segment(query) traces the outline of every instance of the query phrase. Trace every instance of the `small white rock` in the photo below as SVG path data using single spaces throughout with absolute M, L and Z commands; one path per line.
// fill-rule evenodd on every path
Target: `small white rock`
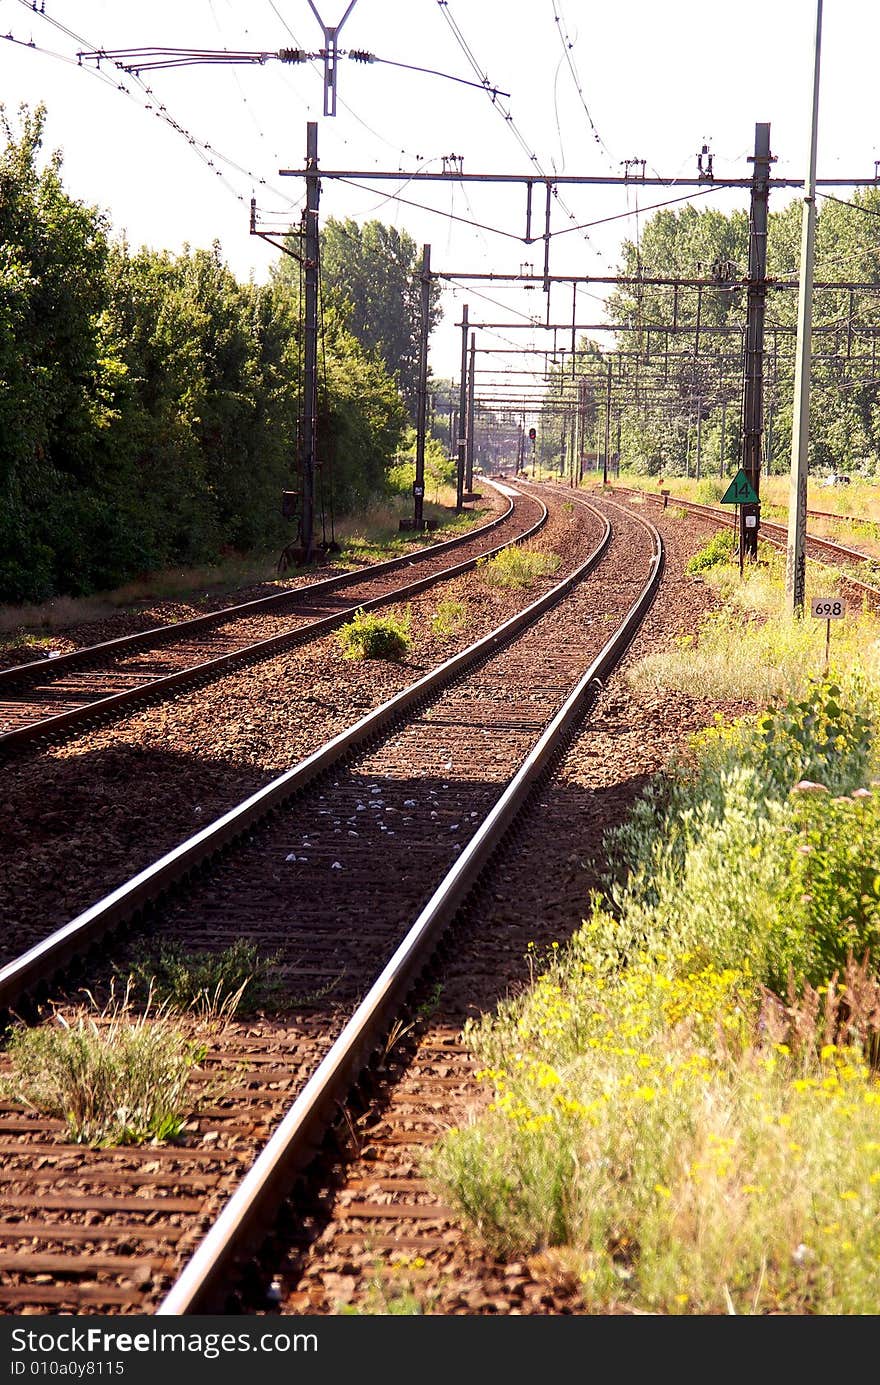
M 337 861 L 332 863 L 331 869 L 336 870 L 342 869 L 341 863 Z

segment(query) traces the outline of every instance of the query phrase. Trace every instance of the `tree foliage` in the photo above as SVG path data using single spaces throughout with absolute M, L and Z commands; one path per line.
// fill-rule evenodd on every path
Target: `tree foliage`
M 301 388 L 299 296 L 281 274 L 268 285 L 240 284 L 224 263 L 220 246 L 175 255 L 114 241 L 104 214 L 69 197 L 62 186 L 60 154 L 41 161 L 45 109 L 21 110 L 17 129 L 0 107 L 6 146 L 0 154 L 0 600 L 13 602 L 100 590 L 163 566 L 211 561 L 227 550 L 279 548 L 290 536 L 280 513 L 280 491 L 295 485 Z M 327 503 L 341 510 L 379 489 L 402 435 L 405 417 L 398 387 L 376 353 L 364 348 L 336 311 L 325 314 L 320 429 L 320 481 Z
M 342 313 L 347 328 L 366 350 L 375 354 L 398 382 L 409 412 L 414 419 L 417 400 L 421 301 L 421 255 L 410 235 L 373 219 L 361 226 L 351 218 L 341 221 L 329 217 L 320 234 L 322 290 L 326 301 Z M 439 285 L 431 283 L 429 330 L 439 321 Z

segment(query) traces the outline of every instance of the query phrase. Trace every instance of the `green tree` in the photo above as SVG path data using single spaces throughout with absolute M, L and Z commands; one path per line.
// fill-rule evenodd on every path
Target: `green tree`
M 69 198 L 61 187 L 59 154 L 54 154 L 41 172 L 36 166 L 45 124 L 45 109 L 41 105 L 32 112 L 22 107 L 17 132 L 1 106 L 0 120 L 7 144 L 0 157 L 0 588 L 15 599 L 38 599 L 56 589 L 60 578 L 76 591 L 88 584 L 87 532 L 100 515 L 101 501 L 90 488 L 95 479 L 94 433 L 107 425 L 112 408 L 115 369 L 102 331 L 108 249 L 105 220 L 97 211 Z
M 352 218 L 341 221 L 329 217 L 320 234 L 322 292 L 326 303 L 344 313 L 345 325 L 367 351 L 375 352 L 398 382 L 411 417 L 415 416 L 417 400 L 419 347 L 421 320 L 421 255 L 410 235 L 373 219 L 360 227 Z M 439 285 L 432 283 L 430 298 L 430 330 L 439 322 Z M 282 271 L 292 279 L 296 266 L 287 261 Z

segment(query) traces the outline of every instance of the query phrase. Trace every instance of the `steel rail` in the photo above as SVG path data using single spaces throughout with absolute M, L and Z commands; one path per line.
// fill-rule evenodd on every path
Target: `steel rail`
M 0 753 L 36 740 L 53 737 L 76 725 L 102 719 L 127 706 L 167 694 L 173 690 L 200 681 L 208 681 L 233 667 L 262 660 L 300 643 L 306 643 L 345 623 L 354 609 L 370 610 L 392 601 L 406 599 L 424 589 L 473 569 L 481 559 L 493 556 L 503 548 L 523 542 L 539 531 L 547 521 L 548 513 L 545 505 L 537 522 L 509 543 L 488 550 L 483 554 L 428 575 L 391 592 L 359 602 L 344 610 L 199 663 L 57 714 L 31 722 L 0 735 Z M 171 640 L 188 626 L 242 612 L 251 613 L 252 607 L 341 585 L 344 579 L 353 585 L 354 575 L 348 574 L 274 596 L 168 627 L 157 627 L 164 639 Z M 96 651 L 109 650 L 122 642 L 140 638 L 136 634 L 62 655 L 50 664 L 53 669 L 64 659 L 75 660 L 79 655 L 96 657 Z M 412 554 L 380 564 L 356 575 L 360 579 L 413 562 L 418 555 Z M 509 518 L 512 506 L 502 516 L 473 532 L 482 533 Z M 46 661 L 36 661 L 5 672 L 37 669 L 45 671 Z M 449 541 L 450 546 L 474 537 L 472 533 Z M 437 552 L 438 546 L 418 551 L 422 557 Z
M 611 540 L 611 526 L 604 516 L 604 535 L 588 559 L 548 591 L 480 640 L 452 657 L 366 715 L 278 777 L 165 855 L 11 962 L 0 968 L 0 1015 L 11 1010 L 36 989 L 49 983 L 74 958 L 82 955 L 114 929 L 131 922 L 230 843 L 242 837 L 271 812 L 306 787 L 345 756 L 362 747 L 436 692 L 513 638 L 559 600 L 598 565 Z
M 438 938 L 448 929 L 532 793 L 596 695 L 609 671 L 620 661 L 655 594 L 663 571 L 663 545 L 658 531 L 646 519 L 635 517 L 649 531 L 654 549 L 648 579 L 626 617 L 570 693 L 463 852 L 411 926 L 407 934 L 281 1122 L 156 1310 L 158 1317 L 217 1311 L 224 1284 L 235 1265 L 259 1242 L 292 1177 L 313 1158 L 331 1115 L 382 1039 L 391 1018 L 429 962 Z
M 510 517 L 513 511 L 513 501 L 509 498 L 508 509 L 485 524 L 437 544 L 424 547 L 357 571 L 347 571 L 319 581 L 227 607 L 166 626 L 158 626 L 60 654 L 51 660 L 40 659 L 0 670 L 0 687 L 5 682 L 14 682 L 29 674 L 87 662 L 120 648 L 136 648 L 142 644 L 162 643 L 177 638 L 180 633 L 206 627 L 229 618 L 253 614 L 268 607 L 315 593 L 320 593 L 428 558 L 440 551 L 458 546 L 474 537 L 492 530 Z M 496 490 L 504 491 L 489 477 L 483 479 Z

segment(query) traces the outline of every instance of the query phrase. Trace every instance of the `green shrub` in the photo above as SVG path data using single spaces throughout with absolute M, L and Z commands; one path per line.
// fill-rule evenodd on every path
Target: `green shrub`
M 12 1072 L 0 1084 L 3 1094 L 47 1115 L 64 1119 L 71 1141 L 99 1147 L 164 1141 L 180 1135 L 193 1104 L 186 1093 L 192 1072 L 205 1056 L 205 1045 L 179 1032 L 163 1014 L 132 1016 L 125 1002 L 98 1016 L 80 1014 L 70 1023 L 57 1014 L 52 1023 L 36 1027 L 17 1025 L 10 1029 L 7 1050 Z
M 410 630 L 411 618 L 409 612 L 403 614 L 392 612 L 383 616 L 360 611 L 337 632 L 337 640 L 342 650 L 343 657 L 349 659 L 382 659 L 395 661 L 403 658 L 411 644 Z
M 513 589 L 523 589 L 532 585 L 539 577 L 551 574 L 558 570 L 561 560 L 557 555 L 519 547 L 507 547 L 492 557 L 479 559 L 476 566 L 484 581 L 489 585 Z
M 849 955 L 861 960 L 867 954 L 872 973 L 880 972 L 880 797 L 863 789 L 851 797 L 835 797 L 819 790 L 802 790 L 792 795 L 792 847 L 786 893 L 780 903 L 780 930 L 799 941 L 798 974 L 817 988 L 836 973 L 843 974 Z
M 731 529 L 723 529 L 717 531 L 698 553 L 692 556 L 686 565 L 686 573 L 692 575 L 703 571 L 719 564 L 729 563 L 732 559 L 734 547 L 734 537 Z

